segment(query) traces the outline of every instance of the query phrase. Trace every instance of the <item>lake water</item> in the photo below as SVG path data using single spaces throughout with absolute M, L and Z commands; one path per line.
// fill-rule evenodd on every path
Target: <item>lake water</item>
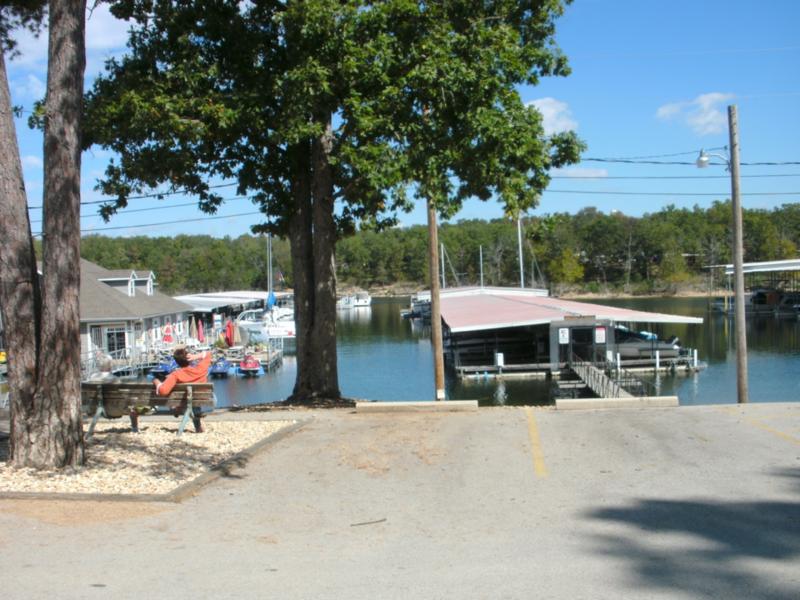
M 339 311 L 337 327 L 340 389 L 343 395 L 350 398 L 389 401 L 429 400 L 434 398 L 433 361 L 429 333 L 416 322 L 403 319 L 399 312 L 407 306 L 407 299 L 374 299 L 372 308 Z M 736 403 L 736 373 L 732 318 L 708 312 L 706 298 L 649 298 L 644 299 L 602 300 L 603 304 L 622 306 L 642 310 L 704 317 L 703 325 L 670 325 L 654 329 L 663 338 L 676 334 L 685 346 L 698 349 L 699 360 L 708 364 L 707 368 L 691 375 L 681 374 L 650 377 L 662 395 L 678 395 L 682 405 Z M 800 401 L 800 319 L 760 317 L 747 320 L 749 391 L 751 402 Z M 526 379 L 459 380 L 448 377 L 446 389 L 448 399 L 477 399 L 482 405 L 503 404 L 549 404 L 551 382 L 546 380 Z M 232 378 L 217 381 L 215 387 L 220 407 L 282 401 L 291 394 L 296 372 L 295 357 L 285 356 L 282 367 L 259 378 Z

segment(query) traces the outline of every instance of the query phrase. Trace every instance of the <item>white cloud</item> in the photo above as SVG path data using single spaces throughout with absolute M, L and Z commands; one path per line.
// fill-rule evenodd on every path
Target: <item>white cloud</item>
M 723 133 L 727 127 L 727 118 L 722 109 L 724 104 L 734 98 L 734 94 L 715 92 L 698 95 L 694 100 L 666 104 L 658 108 L 656 114 L 657 118 L 665 120 L 675 119 L 685 123 L 698 135 L 707 135 Z
M 530 101 L 528 105 L 533 105 L 542 115 L 545 134 L 550 135 L 557 133 L 569 131 L 577 129 L 578 123 L 574 119 L 567 103 L 563 102 L 551 97 L 547 97 Z
M 41 158 L 37 156 L 33 155 L 26 155 L 21 158 L 22 166 L 28 168 L 35 168 L 39 169 L 43 167 L 43 162 Z
M 110 13 L 108 5 L 104 3 L 98 5 L 93 9 L 87 6 L 86 19 L 86 41 L 87 61 L 100 63 L 102 57 L 111 55 L 124 49 L 127 39 L 128 23 L 117 19 Z M 12 61 L 9 67 L 36 69 L 41 69 L 43 74 L 47 61 L 48 32 L 46 26 L 37 38 L 27 31 L 18 31 L 16 38 L 18 45 L 19 56 Z M 87 68 L 87 75 L 90 74 Z
M 550 171 L 551 176 L 556 176 L 574 178 L 578 179 L 583 178 L 596 178 L 601 177 L 603 178 L 608 177 L 608 172 L 606 169 L 598 168 L 564 168 L 562 169 L 554 169 Z
M 25 179 L 24 183 L 29 205 L 37 205 L 41 206 L 42 202 L 43 183 L 41 180 Z
M 111 50 L 119 50 L 125 47 L 128 37 L 129 23 L 118 19 L 110 14 L 107 4 L 98 4 L 93 10 L 87 11 L 86 32 L 86 42 L 87 52 Z
M 12 83 L 13 96 L 23 98 L 34 100 L 39 100 L 44 98 L 46 91 L 46 85 L 40 78 L 33 74 L 29 73 L 23 78 L 14 80 Z

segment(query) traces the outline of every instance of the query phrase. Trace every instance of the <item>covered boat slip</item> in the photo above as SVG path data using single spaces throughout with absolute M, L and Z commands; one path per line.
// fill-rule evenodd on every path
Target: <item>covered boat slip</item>
M 762 316 L 800 317 L 800 259 L 782 260 L 745 263 L 742 265 L 746 291 L 745 298 L 745 310 L 747 315 Z M 726 276 L 726 287 L 729 293 L 723 297 L 713 299 L 711 309 L 730 315 L 734 313 L 732 287 L 734 267 L 731 263 L 706 267 L 713 273 L 720 271 Z
M 461 376 L 494 373 L 540 373 L 557 372 L 575 360 L 598 364 L 620 361 L 624 367 L 669 367 L 679 362 L 688 363 L 692 358 L 687 349 L 679 348 L 677 342 L 658 340 L 652 335 L 638 333 L 634 327 L 627 328 L 624 324 L 670 325 L 703 323 L 701 318 L 642 311 L 542 296 L 539 290 L 499 288 L 464 288 L 442 290 L 441 305 L 446 357 L 451 367 Z
M 234 315 L 248 308 L 262 308 L 266 306 L 269 292 L 261 291 L 247 291 L 229 291 L 193 294 L 174 297 L 191 306 L 192 312 L 201 313 L 223 313 Z M 279 301 L 291 296 L 290 292 L 275 292 L 275 296 Z

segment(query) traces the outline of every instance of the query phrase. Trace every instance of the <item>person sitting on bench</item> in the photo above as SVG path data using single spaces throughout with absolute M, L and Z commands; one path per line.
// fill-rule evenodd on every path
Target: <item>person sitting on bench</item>
M 172 372 L 162 381 L 154 378 L 155 394 L 161 396 L 168 396 L 176 384 L 206 383 L 208 372 L 212 359 L 211 352 L 207 351 L 197 354 L 188 354 L 185 348 L 177 348 L 174 352 L 173 357 L 179 368 Z M 202 427 L 200 421 L 200 407 L 193 407 L 193 420 L 196 432 L 202 432 Z

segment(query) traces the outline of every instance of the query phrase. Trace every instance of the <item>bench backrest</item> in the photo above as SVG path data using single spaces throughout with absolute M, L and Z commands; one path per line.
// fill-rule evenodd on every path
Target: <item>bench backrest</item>
M 96 408 L 101 397 L 107 415 L 111 417 L 120 416 L 127 413 L 128 408 L 132 406 L 165 406 L 173 408 L 183 405 L 188 399 L 189 388 L 191 388 L 193 406 L 215 406 L 215 400 L 212 383 L 177 384 L 168 396 L 156 396 L 154 385 L 149 382 L 102 382 L 96 383 L 86 382 L 81 384 L 82 402 L 92 413 Z

